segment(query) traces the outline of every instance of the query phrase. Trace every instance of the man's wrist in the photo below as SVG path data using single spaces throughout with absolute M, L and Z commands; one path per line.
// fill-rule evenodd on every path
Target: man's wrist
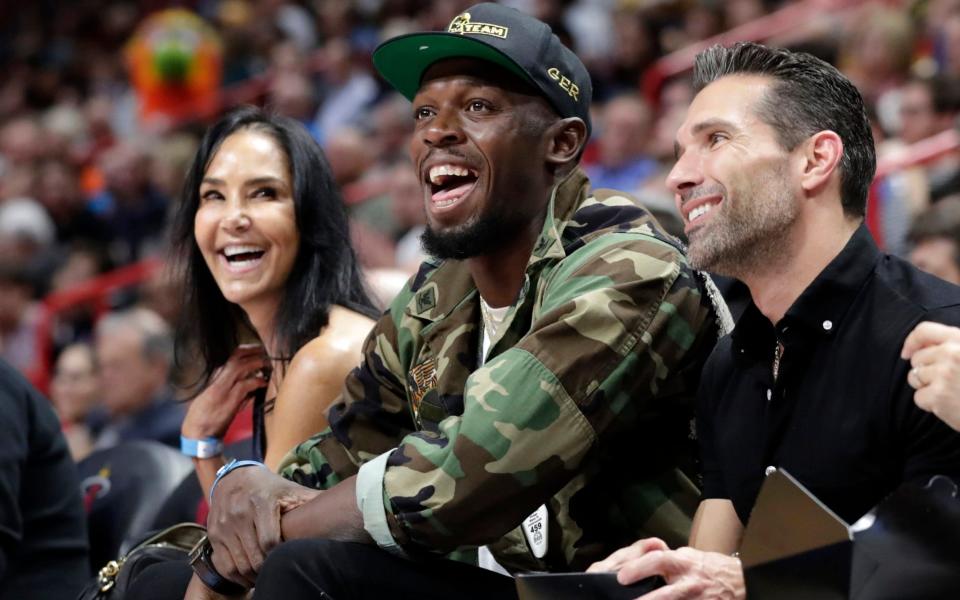
M 226 596 L 236 596 L 246 591 L 246 587 L 225 578 L 216 570 L 211 559 L 212 547 L 205 536 L 191 551 L 189 557 L 191 568 L 203 584 L 211 591 Z
M 233 459 L 218 470 L 215 478 L 210 488 L 209 501 L 212 502 L 215 489 L 221 480 L 227 475 L 234 470 L 245 467 L 257 466 L 266 468 L 266 465 L 260 462 L 251 460 L 241 460 Z
M 746 589 L 744 572 L 739 550 L 729 555 L 729 559 L 736 565 L 732 566 L 734 570 L 733 580 L 731 583 L 731 590 L 733 593 L 734 600 L 746 600 Z

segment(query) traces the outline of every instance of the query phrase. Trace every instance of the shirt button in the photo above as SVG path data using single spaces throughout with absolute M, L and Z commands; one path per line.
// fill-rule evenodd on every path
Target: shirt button
M 831 320 L 825 320 L 822 324 L 822 326 L 825 331 L 829 331 L 832 330 L 833 324 Z
M 776 467 L 771 465 L 766 467 L 764 472 L 765 476 L 769 476 L 778 470 L 777 469 Z
M 766 392 L 766 397 L 769 402 L 772 398 L 772 390 L 768 388 Z

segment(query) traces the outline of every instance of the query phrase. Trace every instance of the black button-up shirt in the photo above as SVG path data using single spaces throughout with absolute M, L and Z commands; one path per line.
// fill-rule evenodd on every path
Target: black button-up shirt
M 913 391 L 906 382 L 910 364 L 899 357 L 903 341 L 916 324 L 925 319 L 960 326 L 960 288 L 923 273 L 901 259 L 880 253 L 866 228 L 861 225 L 842 251 L 800 296 L 775 326 L 750 302 L 732 334 L 721 340 L 707 363 L 701 383 L 698 420 L 704 467 L 704 497 L 731 499 L 742 522 L 746 523 L 768 465 L 786 469 L 847 522 L 855 521 L 904 481 L 923 480 L 934 474 L 946 474 L 960 482 L 960 435 L 913 403 Z M 784 346 L 776 382 L 771 371 L 777 342 Z

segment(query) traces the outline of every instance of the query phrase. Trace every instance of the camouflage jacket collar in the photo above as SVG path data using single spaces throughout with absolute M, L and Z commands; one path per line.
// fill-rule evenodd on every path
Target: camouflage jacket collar
M 468 270 L 460 260 L 429 260 L 421 266 L 411 288 L 416 291 L 405 308 L 406 313 L 413 317 L 429 321 L 438 321 L 443 319 L 476 293 L 476 288 Z M 590 182 L 585 174 L 579 167 L 554 186 L 542 229 L 526 267 L 527 279 L 549 259 L 561 259 L 567 255 L 562 236 L 565 227 L 580 205 L 586 200 Z M 527 282 L 520 294 L 521 300 L 526 292 Z

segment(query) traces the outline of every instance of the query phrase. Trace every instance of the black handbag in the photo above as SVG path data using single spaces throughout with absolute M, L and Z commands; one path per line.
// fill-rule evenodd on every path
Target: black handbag
M 176 561 L 189 562 L 189 553 L 205 539 L 206 531 L 203 526 L 193 523 L 179 523 L 149 536 L 137 544 L 125 555 L 106 564 L 92 582 L 80 594 L 76 600 L 124 600 L 130 582 L 147 567 L 160 562 Z

